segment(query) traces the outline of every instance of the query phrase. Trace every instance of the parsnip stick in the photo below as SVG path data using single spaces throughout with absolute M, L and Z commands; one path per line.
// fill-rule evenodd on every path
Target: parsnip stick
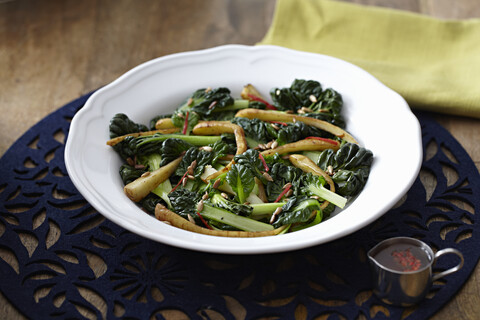
M 313 118 L 292 114 L 288 114 L 283 112 L 254 109 L 249 108 L 238 111 L 235 116 L 238 117 L 243 117 L 251 119 L 257 118 L 264 121 L 269 121 L 292 122 L 299 121 L 303 122 L 308 125 L 321 129 L 330 133 L 338 137 L 343 139 L 348 142 L 358 144 L 355 138 L 341 128 L 330 123 L 325 121 Z
M 273 149 L 270 149 L 260 152 L 264 156 L 274 155 L 275 153 L 282 154 L 297 152 L 304 151 L 322 151 L 328 149 L 339 150 L 339 143 L 333 143 L 326 141 L 322 140 L 310 139 L 299 140 L 299 141 L 283 145 Z
M 142 200 L 146 196 L 161 183 L 170 177 L 176 169 L 182 160 L 183 156 L 182 156 L 152 172 L 148 172 L 135 180 L 124 187 L 124 191 L 128 198 L 135 202 Z
M 158 220 L 163 221 L 175 227 L 189 231 L 207 235 L 227 237 L 256 237 L 273 236 L 278 234 L 288 227 L 287 225 L 282 226 L 276 229 L 269 231 L 250 232 L 246 231 L 236 231 L 214 230 L 204 228 L 197 225 L 183 218 L 174 212 L 168 209 L 161 204 L 157 204 L 155 211 L 155 216 Z
M 232 133 L 235 135 L 235 139 L 237 148 L 236 155 L 241 154 L 247 150 L 247 143 L 245 138 L 245 134 L 243 128 L 235 124 L 225 121 L 206 121 L 198 124 L 192 130 L 193 134 L 198 135 L 220 135 L 224 133 Z M 207 181 L 213 179 L 226 172 L 227 172 L 234 163 L 234 160 L 231 160 L 229 164 L 222 169 L 207 177 L 206 179 Z
M 303 155 L 297 154 L 293 154 L 289 156 L 290 162 L 296 167 L 301 169 L 305 172 L 310 172 L 310 173 L 324 177 L 326 182 L 330 185 L 330 191 L 335 192 L 335 186 L 333 181 L 329 175 L 319 167 L 309 158 Z M 327 207 L 329 203 L 328 201 L 324 201 L 324 202 L 321 206 L 322 210 Z
M 176 128 L 176 127 L 173 123 L 172 119 L 170 118 L 162 118 L 156 121 L 155 128 L 158 129 L 163 129 Z

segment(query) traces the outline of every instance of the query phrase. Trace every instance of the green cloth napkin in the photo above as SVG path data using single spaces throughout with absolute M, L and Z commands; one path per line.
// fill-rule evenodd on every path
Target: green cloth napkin
M 436 112 L 480 118 L 480 19 L 458 20 L 443 20 L 404 11 L 326 0 L 278 0 L 272 24 L 264 38 L 259 44 L 270 44 L 337 57 L 350 62 L 368 71 L 383 83 L 403 96 L 412 108 L 417 108 Z

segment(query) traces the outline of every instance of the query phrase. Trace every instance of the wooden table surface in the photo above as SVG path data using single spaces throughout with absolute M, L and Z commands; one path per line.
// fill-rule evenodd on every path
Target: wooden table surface
M 178 52 L 207 48 L 230 43 L 252 45 L 261 40 L 272 20 L 276 0 L 178 0 L 148 1 L 144 0 L 76 1 L 52 0 L 48 1 L 0 0 L 0 156 L 28 129 L 47 115 L 71 100 L 109 83 L 133 67 L 153 58 Z M 402 9 L 442 18 L 462 19 L 480 17 L 480 0 L 349 0 L 362 4 Z M 478 266 L 470 279 L 456 296 L 435 315 L 433 319 L 480 319 L 480 266 Z M 480 136 L 480 120 L 438 114 L 436 118 L 460 143 L 480 168 L 480 146 L 475 140 Z M 0 303 L 0 319 L 20 319 L 24 318 L 1 296 Z

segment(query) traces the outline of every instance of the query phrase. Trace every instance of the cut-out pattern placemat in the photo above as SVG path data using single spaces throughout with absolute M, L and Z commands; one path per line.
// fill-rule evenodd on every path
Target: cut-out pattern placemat
M 6 153 L 0 161 L 0 290 L 21 313 L 30 318 L 41 319 L 93 318 L 124 319 L 252 319 L 269 318 L 294 319 L 296 314 L 306 314 L 307 320 L 319 317 L 333 319 L 426 319 L 448 302 L 468 279 L 479 258 L 479 223 L 475 217 L 479 207 L 480 176 L 472 160 L 450 134 L 425 114 L 418 114 L 423 133 L 424 157 L 421 173 L 403 201 L 377 221 L 352 235 L 327 244 L 297 251 L 267 255 L 223 255 L 202 253 L 171 247 L 148 240 L 125 230 L 104 218 L 87 203 L 71 183 L 64 165 L 64 145 L 72 118 L 90 95 L 86 95 L 52 113 L 24 134 Z M 418 306 L 406 309 L 384 305 L 372 294 L 366 253 L 373 245 L 386 238 L 400 235 L 417 237 L 437 250 L 447 247 L 458 248 L 465 256 L 465 265 L 460 271 L 436 282 L 426 300 Z M 444 256 L 433 269 L 437 272 L 456 264 L 456 257 Z

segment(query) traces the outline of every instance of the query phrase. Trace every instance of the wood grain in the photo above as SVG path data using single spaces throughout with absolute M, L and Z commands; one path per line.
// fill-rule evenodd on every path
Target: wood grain
M 271 23 L 276 0 L 164 0 L 160 1 L 132 0 L 83 1 L 67 0 L 33 1 L 23 0 L 0 0 L 0 156 L 28 129 L 47 115 L 68 102 L 86 93 L 105 85 L 133 67 L 150 59 L 172 53 L 199 49 L 232 43 L 252 45 L 261 40 Z M 421 13 L 444 19 L 464 19 L 480 17 L 480 1 L 474 0 L 349 0 L 354 3 L 400 9 Z M 476 319 L 480 313 L 480 267 L 476 267 L 474 274 L 459 293 L 435 315 L 434 319 Z M 480 148 L 476 141 L 480 134 L 479 120 L 452 116 L 436 115 L 437 121 L 450 131 L 480 168 Z M 0 303 L 0 319 L 20 319 L 24 318 L 1 296 Z M 298 318 L 305 316 L 305 312 L 298 310 Z

